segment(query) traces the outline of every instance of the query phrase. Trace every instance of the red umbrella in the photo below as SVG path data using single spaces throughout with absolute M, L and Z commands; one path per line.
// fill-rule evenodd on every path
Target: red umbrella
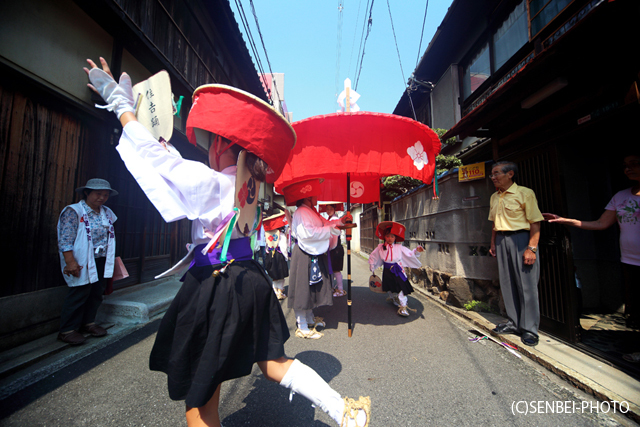
M 379 201 L 380 178 L 392 175 L 401 175 L 418 179 L 426 183 L 432 182 L 435 171 L 435 158 L 441 146 L 438 136 L 427 126 L 406 117 L 389 114 L 368 112 L 338 113 L 311 117 L 292 124 L 297 136 L 297 141 L 280 176 L 275 182 L 276 191 L 282 194 L 282 189 L 290 184 L 311 178 L 324 178 L 323 193 L 318 200 L 345 201 L 349 211 L 351 203 L 369 203 Z M 348 238 L 347 243 L 348 265 L 348 308 L 349 336 L 351 336 L 351 285 L 350 242 Z

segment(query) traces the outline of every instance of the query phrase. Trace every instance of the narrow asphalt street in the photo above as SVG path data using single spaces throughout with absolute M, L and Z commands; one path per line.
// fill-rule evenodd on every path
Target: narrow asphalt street
M 471 325 L 446 312 L 417 292 L 409 297 L 409 306 L 417 311 L 408 318 L 397 316 L 395 307 L 385 301 L 385 296 L 370 292 L 366 284 L 369 274 L 367 261 L 354 255 L 352 261 L 354 327 L 352 337 L 347 336 L 347 297 L 334 299 L 334 306 L 318 308 L 315 313 L 327 321 L 324 338 L 317 340 L 305 340 L 293 337 L 294 319 L 284 300 L 283 307 L 292 335 L 286 345 L 287 354 L 311 366 L 341 394 L 358 399 L 359 395 L 371 396 L 373 406 L 371 426 L 479 426 L 499 425 L 520 426 L 593 426 L 635 425 L 629 419 L 619 415 L 537 365 L 525 357 L 519 358 L 491 340 L 469 341 L 476 335 Z M 160 321 L 156 320 L 112 345 L 97 352 L 32 385 L 0 402 L 0 426 L 186 426 L 183 402 L 170 401 L 166 389 L 166 376 L 148 370 L 148 356 Z M 225 427 L 246 426 L 334 426 L 332 420 L 320 410 L 314 409 L 306 399 L 296 394 L 289 403 L 289 391 L 265 379 L 255 366 L 252 375 L 225 383 L 222 388 L 221 419 Z

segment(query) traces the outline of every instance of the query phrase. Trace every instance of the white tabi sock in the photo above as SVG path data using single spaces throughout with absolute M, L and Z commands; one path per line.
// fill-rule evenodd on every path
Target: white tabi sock
M 339 424 L 341 423 L 345 404 L 340 394 L 331 388 L 313 369 L 302 363 L 299 360 L 295 359 L 281 381 L 280 385 L 289 389 L 294 393 L 298 393 L 310 400 L 312 404 L 320 408 Z
M 398 299 L 400 303 L 401 306 L 407 306 L 408 300 L 407 295 L 406 297 L 402 291 L 398 294 Z
M 307 331 L 309 330 L 307 320 L 307 310 L 294 310 L 294 312 L 298 326 L 298 328 L 302 330 L 303 331 Z
M 312 310 L 307 310 L 306 317 L 307 324 L 311 324 L 315 323 L 314 314 Z
M 340 272 L 336 272 L 335 271 L 334 276 L 336 280 L 336 288 L 340 290 L 343 290 L 343 282 L 342 273 Z

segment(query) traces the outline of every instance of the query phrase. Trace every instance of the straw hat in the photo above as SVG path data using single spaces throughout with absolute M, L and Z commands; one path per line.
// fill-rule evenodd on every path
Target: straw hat
M 217 84 L 202 85 L 193 92 L 193 103 L 187 120 L 186 133 L 189 140 L 192 144 L 197 145 L 197 139 L 203 134 L 197 130 L 203 130 L 223 137 L 251 152 L 267 163 L 270 169 L 267 174 L 266 183 L 273 183 L 281 173 L 290 153 L 296 142 L 296 134 L 290 124 L 275 110 L 268 104 L 251 94 L 229 86 Z
M 405 241 L 405 226 L 399 223 L 392 221 L 384 221 L 379 223 L 376 230 L 376 235 L 379 239 L 384 240 L 386 234 L 390 233 L 396 236 L 395 242 L 397 243 Z
M 266 218 L 263 221 L 263 226 L 266 231 L 272 231 L 284 227 L 287 223 L 284 212 L 282 213 L 276 214 Z
M 321 193 L 321 184 L 324 180 L 320 178 L 312 178 L 288 185 L 282 189 L 286 205 L 291 206 L 295 205 L 298 200 L 310 197 L 318 197 Z

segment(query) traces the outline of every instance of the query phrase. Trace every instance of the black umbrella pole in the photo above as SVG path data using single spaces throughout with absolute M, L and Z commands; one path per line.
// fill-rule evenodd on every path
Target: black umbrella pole
M 348 316 L 348 337 L 352 337 L 352 314 L 351 309 L 352 305 L 351 284 L 351 228 L 346 228 L 347 244 L 347 294 Z M 347 173 L 347 210 L 349 213 L 351 208 L 350 203 L 350 173 Z M 352 221 L 348 221 L 347 223 L 352 223 Z

